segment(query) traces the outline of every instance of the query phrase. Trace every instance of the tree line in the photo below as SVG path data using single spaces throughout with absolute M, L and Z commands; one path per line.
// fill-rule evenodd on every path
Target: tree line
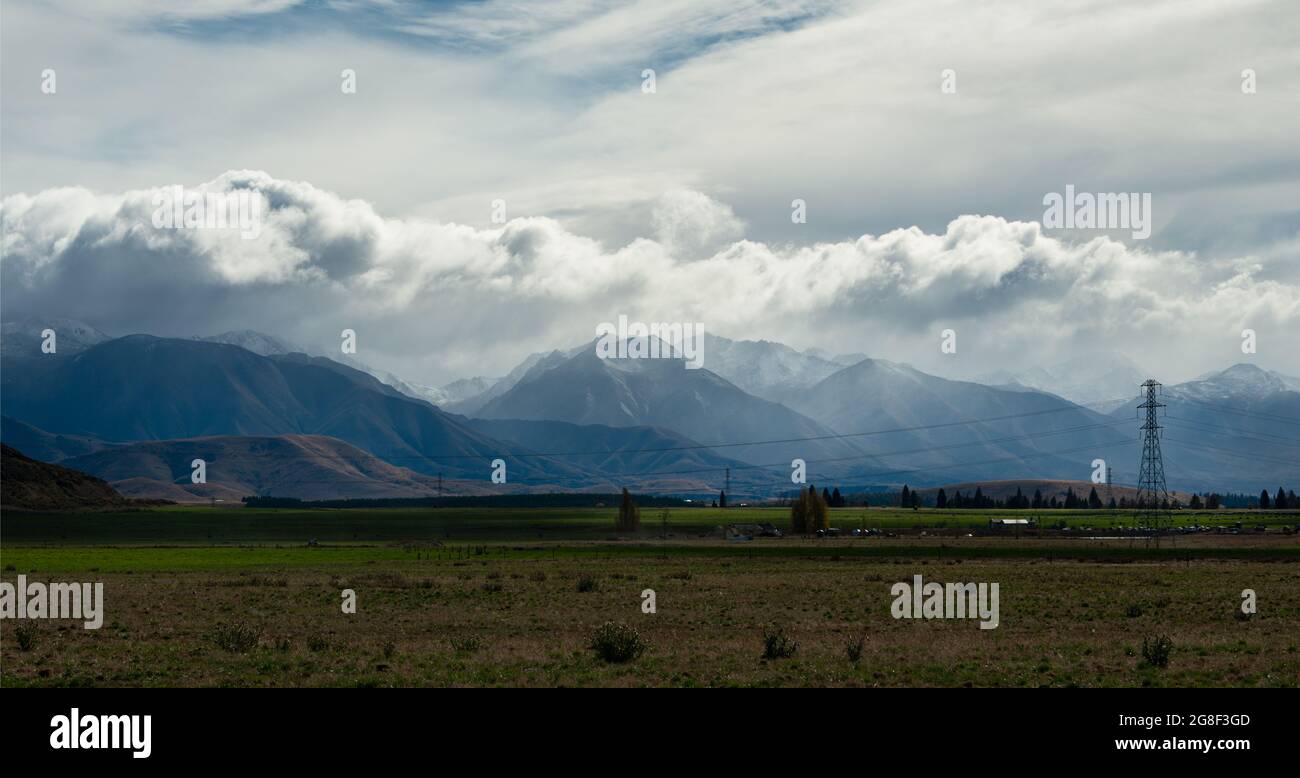
M 978 485 L 973 493 L 964 494 L 959 490 L 950 496 L 944 487 L 937 490 L 933 503 L 905 484 L 899 492 L 882 494 L 875 499 L 883 505 L 916 509 L 927 507 L 942 509 L 1094 509 L 1136 510 L 1149 507 L 1136 498 L 1127 496 L 1102 498 L 1094 485 L 1086 496 L 1069 487 L 1063 497 L 1054 494 L 1045 497 L 1039 488 L 1029 497 L 1018 486 L 1015 494 L 1004 498 L 994 498 L 984 494 Z M 1175 498 L 1161 501 L 1159 508 L 1166 510 L 1186 508 L 1194 510 L 1214 510 L 1238 507 L 1268 509 L 1300 509 L 1300 501 L 1294 492 L 1279 487 L 1273 496 L 1266 489 L 1257 497 L 1232 493 L 1225 495 L 1214 492 L 1193 495 L 1187 503 Z M 847 507 L 851 502 L 835 487 L 832 491 L 823 487 L 819 500 L 830 508 Z M 852 505 L 870 508 L 867 495 L 854 495 Z M 815 488 L 810 486 L 808 490 L 802 490 L 792 504 L 805 499 Z

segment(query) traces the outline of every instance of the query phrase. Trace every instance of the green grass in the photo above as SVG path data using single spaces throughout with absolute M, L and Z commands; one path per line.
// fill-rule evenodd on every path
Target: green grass
M 41 544 L 189 544 L 193 545 L 298 544 L 313 539 L 323 543 L 438 542 L 560 540 L 601 540 L 614 537 L 615 508 L 521 509 L 508 508 L 378 509 L 270 509 L 177 507 L 112 513 L 104 512 L 42 514 L 5 512 L 0 540 L 5 546 Z M 1045 526 L 1064 520 L 1069 527 L 1105 530 L 1136 525 L 1132 513 L 1121 511 L 996 511 L 956 511 L 846 508 L 831 510 L 831 524 L 847 531 L 858 528 L 889 530 L 985 528 L 992 517 L 1038 517 Z M 697 536 L 729 523 L 770 523 L 784 530 L 789 524 L 787 508 L 680 508 L 669 511 L 668 532 L 675 536 Z M 1248 511 L 1182 511 L 1175 514 L 1174 524 L 1229 525 L 1240 522 L 1249 528 L 1258 524 L 1275 527 L 1300 523 L 1300 512 Z M 649 508 L 642 510 L 642 537 L 662 534 L 661 510 Z
M 316 547 L 238 546 L 216 547 L 186 546 L 6 546 L 0 549 L 0 563 L 9 577 L 20 573 L 60 574 L 90 572 L 135 573 L 197 571 L 244 571 L 270 568 L 345 567 L 394 562 L 528 560 L 577 560 L 601 558 L 646 559 L 822 559 L 830 561 L 861 559 L 944 560 L 1004 559 L 1107 561 L 1241 559 L 1300 561 L 1300 543 L 1213 544 L 1186 542 L 1178 546 L 1119 541 L 1049 541 L 1002 539 L 935 540 L 874 538 L 866 540 L 768 540 L 739 544 L 717 542 L 621 543 L 450 544 L 439 547 L 380 545 L 331 545 Z

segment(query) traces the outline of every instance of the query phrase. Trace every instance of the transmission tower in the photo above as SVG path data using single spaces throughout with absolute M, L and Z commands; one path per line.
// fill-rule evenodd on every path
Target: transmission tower
M 1168 503 L 1168 494 L 1163 467 L 1158 418 L 1158 409 L 1167 406 L 1158 402 L 1157 397 L 1161 384 L 1152 378 L 1142 384 L 1146 394 L 1145 402 L 1136 407 L 1145 410 L 1145 422 L 1141 428 L 1143 432 L 1143 449 L 1140 467 L 1139 488 L 1137 499 L 1138 516 L 1159 535 L 1164 511 Z

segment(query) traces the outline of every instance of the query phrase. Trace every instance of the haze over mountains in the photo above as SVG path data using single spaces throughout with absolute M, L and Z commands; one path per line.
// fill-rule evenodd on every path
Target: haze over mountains
M 1136 365 L 1122 356 L 1112 353 L 1078 354 L 1075 359 L 1048 366 L 1033 366 L 1019 370 L 999 370 L 981 374 L 974 379 L 979 383 L 994 385 L 1022 386 L 1052 393 L 1074 402 L 1104 413 L 1112 411 L 1130 396 L 1134 388 L 1147 378 Z
M 474 378 L 434 389 L 324 356 L 310 356 L 272 335 L 245 330 L 183 340 L 136 334 L 115 339 L 81 322 L 5 322 L 2 349 L 3 439 L 29 456 L 98 474 L 127 496 L 236 499 L 245 494 L 329 498 L 356 496 L 425 496 L 435 493 L 439 473 L 448 492 L 513 489 L 606 489 L 623 485 L 666 493 L 705 494 L 718 490 L 729 467 L 735 494 L 772 495 L 790 491 L 790 460 L 805 459 L 810 482 L 869 488 L 905 483 L 923 487 L 963 481 L 1035 478 L 1087 480 L 1095 459 L 1105 459 L 1119 484 L 1135 483 L 1139 450 L 1136 382 L 1125 389 L 1134 399 L 1104 414 L 1018 380 L 995 386 L 940 378 L 893 361 L 800 352 L 779 343 L 705 337 L 703 370 L 688 370 L 680 359 L 600 359 L 591 343 L 532 355 L 501 380 Z M 1243 363 L 1197 380 L 1166 388 L 1165 464 L 1170 489 L 1244 491 L 1272 488 L 1300 473 L 1300 398 L 1293 379 Z M 206 489 L 187 480 L 193 457 L 211 461 Z M 58 354 L 42 354 L 40 332 L 47 326 L 58 331 Z M 490 463 L 499 457 L 507 462 L 508 483 L 492 484 Z M 1103 377 L 1119 387 L 1133 366 L 1117 365 Z M 1087 368 L 1042 371 L 1059 380 Z

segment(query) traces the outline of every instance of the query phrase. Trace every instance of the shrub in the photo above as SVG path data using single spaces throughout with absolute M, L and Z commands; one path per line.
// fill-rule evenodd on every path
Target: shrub
M 220 623 L 215 628 L 211 637 L 213 641 L 218 647 L 233 653 L 244 653 L 256 647 L 260 640 L 262 634 L 260 629 L 242 624 Z
M 604 622 L 592 635 L 590 646 L 604 661 L 612 663 L 626 663 L 639 657 L 647 650 L 647 645 L 636 629 L 622 623 Z
M 382 653 L 385 659 L 391 659 L 396 651 L 396 646 L 393 640 L 387 640 L 382 647 Z
M 21 651 L 29 651 L 35 646 L 37 631 L 36 625 L 31 622 L 24 622 L 15 628 L 15 638 L 18 646 Z
M 453 650 L 459 653 L 472 654 L 479 650 L 481 646 L 481 641 L 478 637 L 471 635 L 455 637 L 450 638 L 449 642 Z
M 322 652 L 328 650 L 329 646 L 329 643 L 327 639 L 320 635 L 314 635 L 308 639 L 307 645 L 310 651 L 315 652 Z
M 598 586 L 597 579 L 593 576 L 588 574 L 584 574 L 579 577 L 577 584 L 577 592 L 591 592 L 597 590 Z
M 1143 609 L 1139 604 L 1135 603 L 1129 605 L 1126 611 L 1126 616 L 1130 618 L 1137 618 L 1143 615 Z
M 542 571 L 538 570 L 531 573 L 529 577 L 531 581 L 536 582 L 545 582 L 547 579 L 546 573 Z
M 797 649 L 797 643 L 786 634 L 784 628 L 778 625 L 771 625 L 764 630 L 763 638 L 764 646 L 763 658 L 768 660 L 792 657 Z
M 1166 635 L 1144 637 L 1142 649 L 1143 660 L 1149 666 L 1162 668 L 1167 666 L 1173 649 L 1173 641 Z
M 852 637 L 846 640 L 845 649 L 846 655 L 850 662 L 857 666 L 862 656 L 865 640 L 865 635 L 859 635 L 855 638 Z

